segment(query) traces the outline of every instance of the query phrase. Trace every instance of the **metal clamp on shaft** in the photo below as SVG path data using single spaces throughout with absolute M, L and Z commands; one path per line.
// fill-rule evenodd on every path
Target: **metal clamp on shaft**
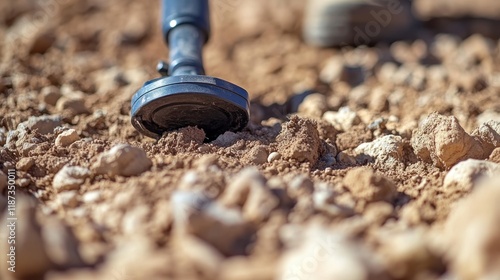
M 162 0 L 162 25 L 164 36 L 170 50 L 170 62 L 168 66 L 164 63 L 158 64 L 158 70 L 163 77 L 146 82 L 143 87 L 132 97 L 132 125 L 145 135 L 155 138 L 159 137 L 165 132 L 188 126 L 196 126 L 204 130 L 209 141 L 226 131 L 238 131 L 245 127 L 249 119 L 249 111 L 248 94 L 244 89 L 226 81 L 205 75 L 202 59 L 202 47 L 208 40 L 210 33 L 208 0 Z

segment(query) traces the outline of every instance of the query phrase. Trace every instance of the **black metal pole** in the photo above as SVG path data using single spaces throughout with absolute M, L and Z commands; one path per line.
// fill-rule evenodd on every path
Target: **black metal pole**
M 204 44 L 208 39 L 210 34 L 209 11 L 208 0 L 162 0 L 162 26 L 165 39 L 169 47 L 170 57 L 170 63 L 168 72 L 170 76 L 183 75 L 205 75 L 202 58 L 202 49 Z

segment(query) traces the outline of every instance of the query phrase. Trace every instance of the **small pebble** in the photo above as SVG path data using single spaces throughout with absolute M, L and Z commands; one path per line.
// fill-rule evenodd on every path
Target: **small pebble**
M 55 176 L 53 182 L 53 186 L 58 192 L 68 190 L 77 190 L 91 174 L 89 169 L 83 167 L 77 166 L 71 166 L 65 165 Z
M 89 191 L 91 192 L 86 192 L 82 197 L 82 201 L 86 203 L 94 203 L 100 201 L 102 197 L 101 191 Z
M 29 170 L 35 163 L 35 162 L 33 158 L 29 158 L 25 157 L 26 158 L 21 158 L 18 163 L 17 161 L 16 168 L 16 169 L 21 171 L 25 171 L 25 172 Z
M 57 102 L 62 95 L 57 87 L 53 86 L 47 86 L 49 87 L 44 87 L 41 92 L 41 97 L 43 102 L 49 105 L 55 106 L 57 103 Z
M 76 130 L 72 129 L 70 129 L 65 131 L 64 131 L 58 135 L 55 141 L 56 146 L 63 147 L 69 146 L 71 144 L 78 140 L 79 140 L 79 136 Z
M 85 104 L 84 100 L 79 98 L 74 98 L 62 97 L 57 101 L 56 108 L 57 110 L 62 113 L 63 112 L 67 112 L 73 115 L 87 114 L 89 111 Z
M 76 207 L 78 204 L 78 197 L 77 199 L 78 192 L 74 190 L 70 190 L 72 191 L 65 191 L 58 194 L 57 198 L 60 205 L 65 206 L 72 208 Z
M 136 176 L 148 170 L 152 166 L 152 162 L 144 151 L 143 149 L 126 144 L 120 144 L 113 147 L 108 151 L 101 154 L 95 163 L 93 164 L 92 169 L 98 174 L 107 174 L 111 176 L 121 175 L 122 176 Z
M 271 152 L 267 158 L 267 161 L 270 163 L 274 161 L 279 160 L 281 158 L 281 154 L 280 154 L 277 152 L 272 152 L 272 154 Z

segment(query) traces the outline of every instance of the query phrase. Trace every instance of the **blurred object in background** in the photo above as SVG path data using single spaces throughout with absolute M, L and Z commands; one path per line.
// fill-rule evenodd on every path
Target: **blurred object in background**
M 309 0 L 304 20 L 303 35 L 306 42 L 310 44 L 323 47 L 355 45 L 371 45 L 380 41 L 391 41 L 404 39 L 415 30 L 416 22 L 411 11 L 411 7 L 409 2 L 405 0 Z
M 415 10 L 419 17 L 426 19 L 440 17 L 454 18 L 467 17 L 483 18 L 496 19 L 500 19 L 500 1 L 496 0 L 478 0 L 474 1 L 466 0 L 417 0 L 413 1 Z

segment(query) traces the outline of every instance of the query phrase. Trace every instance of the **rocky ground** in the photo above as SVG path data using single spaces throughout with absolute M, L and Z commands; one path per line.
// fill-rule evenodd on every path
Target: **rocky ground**
M 248 89 L 252 99 L 252 121 L 242 133 L 227 133 L 207 144 L 202 130 L 190 127 L 164 135 L 158 142 L 141 136 L 130 124 L 130 98 L 143 82 L 156 76 L 154 70 L 157 60 L 168 57 L 157 22 L 158 3 L 146 1 L 93 1 L 55 0 L 39 1 L 22 0 L 0 2 L 0 186 L 3 221 L 7 222 L 7 177 L 10 169 L 17 169 L 16 218 L 16 273 L 8 272 L 8 228 L 2 224 L 0 231 L 0 274 L 3 279 L 235 279 L 500 279 L 500 92 L 500 40 L 487 38 L 496 32 L 488 5 L 475 5 L 474 15 L 484 13 L 488 20 L 462 19 L 444 24 L 441 20 L 428 22 L 414 32 L 419 39 L 351 49 L 319 49 L 303 44 L 299 30 L 304 1 L 257 1 L 213 0 L 213 36 L 205 51 L 205 64 L 208 74 L 229 80 Z M 421 1 L 419 8 L 428 19 L 443 9 L 431 1 Z

